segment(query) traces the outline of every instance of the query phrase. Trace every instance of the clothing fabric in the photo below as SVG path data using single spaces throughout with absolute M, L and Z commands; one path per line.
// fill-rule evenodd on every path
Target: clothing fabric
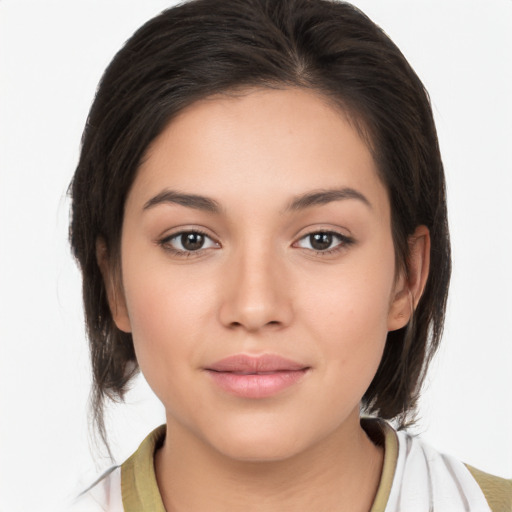
M 403 431 L 396 432 L 387 422 L 373 418 L 366 418 L 360 423 L 374 443 L 384 447 L 384 462 L 380 483 L 370 512 L 512 512 L 512 481 L 489 475 L 464 464 L 451 456 L 440 453 L 418 438 Z M 78 498 L 69 512 L 166 512 L 157 485 L 154 469 L 154 453 L 162 445 L 166 431 L 164 425 L 154 430 L 142 443 L 137 451 L 121 466 L 113 467 Z
M 122 499 L 121 486 L 121 466 L 114 466 L 101 475 L 93 484 L 79 495 L 69 509 L 70 512 L 125 512 Z

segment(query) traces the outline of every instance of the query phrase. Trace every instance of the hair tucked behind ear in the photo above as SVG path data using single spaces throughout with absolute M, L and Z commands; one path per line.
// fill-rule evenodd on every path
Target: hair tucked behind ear
M 419 224 L 429 227 L 431 241 L 431 273 L 410 327 L 389 333 L 381 365 L 362 402 L 365 409 L 386 419 L 397 418 L 403 426 L 412 417 L 424 374 L 441 338 L 450 273 L 450 247 L 447 223 L 444 174 L 428 94 L 407 61 L 385 33 L 356 8 L 346 3 L 324 0 L 194 0 L 163 12 L 138 30 L 115 57 L 102 78 L 84 130 L 80 159 L 70 188 L 72 200 L 71 244 L 83 274 L 83 294 L 93 370 L 92 410 L 99 430 L 105 439 L 103 412 L 104 397 L 120 400 L 137 368 L 131 335 L 119 331 L 113 322 L 94 250 L 97 238 L 104 238 L 111 263 L 119 265 L 119 250 L 125 200 L 147 147 L 181 109 L 206 96 L 252 87 L 302 87 L 314 90 L 330 99 L 347 113 L 369 145 L 390 198 L 393 236 L 398 268 L 407 268 L 408 238 Z

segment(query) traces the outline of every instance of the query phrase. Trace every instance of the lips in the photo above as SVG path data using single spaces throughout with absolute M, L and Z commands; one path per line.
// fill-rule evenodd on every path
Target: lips
M 218 361 L 205 369 L 212 380 L 219 388 L 230 394 L 245 398 L 265 398 L 275 395 L 299 382 L 309 370 L 308 366 L 295 361 L 271 354 L 266 354 L 259 356 L 250 356 L 243 354 L 238 354 Z

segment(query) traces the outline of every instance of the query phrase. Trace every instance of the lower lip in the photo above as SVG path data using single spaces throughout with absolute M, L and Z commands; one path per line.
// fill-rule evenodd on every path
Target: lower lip
M 244 398 L 264 398 L 273 396 L 297 383 L 303 378 L 308 369 L 301 370 L 286 370 L 265 374 L 239 374 L 231 372 L 220 372 L 208 370 L 209 375 L 220 388 L 229 393 Z

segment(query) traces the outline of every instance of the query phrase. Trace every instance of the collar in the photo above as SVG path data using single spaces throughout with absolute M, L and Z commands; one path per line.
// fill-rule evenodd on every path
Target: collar
M 125 512 L 165 512 L 165 510 L 158 487 L 154 467 L 154 455 L 157 449 L 162 446 L 166 433 L 166 426 L 162 425 L 150 433 L 144 440 L 136 451 L 121 467 L 121 485 L 123 506 Z M 398 441 L 396 433 L 390 425 L 383 420 L 365 417 L 361 419 L 361 425 L 371 440 L 379 446 L 384 447 L 384 460 L 382 473 L 375 499 L 370 512 L 384 512 L 390 493 L 398 457 Z

